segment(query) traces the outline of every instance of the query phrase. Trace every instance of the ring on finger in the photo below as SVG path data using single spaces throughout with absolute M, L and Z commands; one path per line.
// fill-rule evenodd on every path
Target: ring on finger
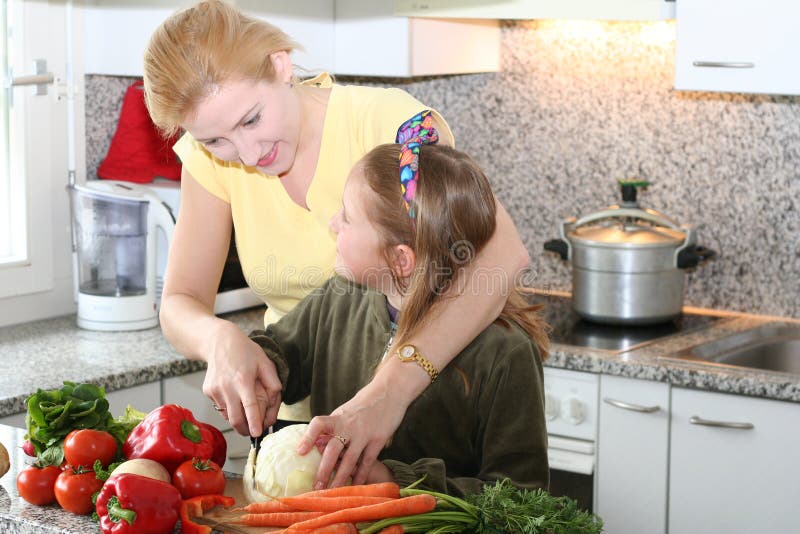
M 227 408 L 223 407 L 222 407 L 215 403 L 212 403 L 213 408 L 217 411 L 220 412 L 225 412 Z
M 343 447 L 347 447 L 348 443 L 349 443 L 349 439 L 340 435 L 334 433 L 333 437 L 340 441 L 342 443 Z

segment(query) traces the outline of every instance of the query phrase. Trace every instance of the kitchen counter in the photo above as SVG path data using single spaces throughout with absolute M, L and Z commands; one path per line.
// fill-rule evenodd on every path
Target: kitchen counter
M 94 382 L 111 391 L 203 369 L 205 364 L 184 359 L 165 341 L 159 328 L 133 332 L 97 332 L 78 329 L 73 315 L 32 323 L 0 328 L 0 368 L 7 370 L 0 375 L 0 416 L 25 412 L 25 397 L 38 389 L 58 388 L 64 380 Z M 551 367 L 659 381 L 682 387 L 695 388 L 795 402 L 800 402 L 800 375 L 759 371 L 707 364 L 667 361 L 659 359 L 692 345 L 769 323 L 781 323 L 781 319 L 738 314 L 727 314 L 725 318 L 698 330 L 666 337 L 645 345 L 632 347 L 625 352 L 595 349 L 552 343 L 550 357 L 544 364 Z M 256 308 L 229 314 L 225 317 L 247 332 L 262 327 L 263 308 Z M 704 311 L 692 308 L 693 313 Z
M 38 388 L 56 388 L 65 380 L 94 382 L 112 391 L 200 370 L 204 364 L 185 360 L 168 345 L 158 328 L 136 332 L 112 333 L 95 332 L 78 329 L 73 315 L 0 329 L 0 363 L 5 371 L 0 377 L 0 416 L 25 411 L 24 399 Z M 551 357 L 544 363 L 547 367 L 622 376 L 669 383 L 678 386 L 795 402 L 800 402 L 800 375 L 741 369 L 731 367 L 660 359 L 693 345 L 772 323 L 797 322 L 792 320 L 708 311 L 709 315 L 726 315 L 704 327 L 619 350 L 601 350 L 556 343 L 551 344 Z M 19 498 L 16 489 L 16 476 L 29 460 L 20 449 L 25 431 L 0 424 L 0 440 L 9 449 L 12 470 L 0 479 L 0 532 L 19 533 L 57 532 L 70 534 L 101 532 L 88 517 L 76 516 L 62 510 L 57 506 L 39 507 L 31 505 Z M 225 316 L 245 331 L 260 328 L 264 309 L 253 309 Z M 693 313 L 705 312 L 692 308 Z
M 766 371 L 702 362 L 668 360 L 664 359 L 692 346 L 765 325 L 797 324 L 797 320 L 724 313 L 724 317 L 708 326 L 682 334 L 668 336 L 621 351 L 594 349 L 554 343 L 544 366 L 669 383 L 675 386 L 794 402 L 800 402 L 800 374 Z M 694 313 L 717 315 L 721 312 L 686 307 Z
M 205 368 L 205 363 L 184 359 L 168 344 L 159 328 L 128 332 L 101 332 L 84 330 L 77 327 L 75 314 L 51 319 L 0 328 L 0 399 L 0 417 L 26 411 L 25 399 L 38 388 L 47 389 L 62 387 L 63 381 L 90 382 L 105 387 L 108 392 L 157 381 L 163 378 L 185 374 Z M 260 307 L 224 315 L 246 332 L 263 327 L 264 308 Z

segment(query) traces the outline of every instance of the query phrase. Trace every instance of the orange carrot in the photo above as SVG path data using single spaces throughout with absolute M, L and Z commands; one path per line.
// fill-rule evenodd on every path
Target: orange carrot
M 317 529 L 334 523 L 347 522 L 355 523 L 363 521 L 372 521 L 392 517 L 419 514 L 433 510 L 436 504 L 436 498 L 428 494 L 421 494 L 392 500 L 382 503 L 346 509 L 328 513 L 320 517 L 296 523 L 286 529 L 287 534 Z
M 399 498 L 399 484 L 392 482 L 377 483 L 348 486 L 343 486 L 312 491 L 301 494 L 301 496 L 308 497 L 330 497 L 353 496 L 367 496 L 382 497 Z
M 352 496 L 332 497 L 304 497 L 302 494 L 297 496 L 281 498 L 280 502 L 297 510 L 314 511 L 333 512 L 348 508 L 353 508 L 396 500 L 388 497 Z
M 380 530 L 378 534 L 404 534 L 404 529 L 402 524 L 395 524 L 386 527 Z
M 319 517 L 325 514 L 325 512 L 313 511 L 311 512 L 305 511 L 299 512 L 285 512 L 246 514 L 232 521 L 235 523 L 250 526 L 264 526 L 287 527 L 295 523 Z
M 242 510 L 250 513 L 254 513 L 258 514 L 263 513 L 290 512 L 301 511 L 296 508 L 292 507 L 277 500 L 268 501 L 249 504 L 240 509 L 234 511 L 238 511 Z
M 357 534 L 357 529 L 353 523 L 335 523 L 320 528 L 314 529 L 313 532 L 319 534 Z

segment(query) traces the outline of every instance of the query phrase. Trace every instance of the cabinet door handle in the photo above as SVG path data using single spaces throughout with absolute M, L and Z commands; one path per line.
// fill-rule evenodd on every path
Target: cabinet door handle
M 698 416 L 693 416 L 688 420 L 691 424 L 715 427 L 737 429 L 753 429 L 754 427 L 753 423 L 732 422 L 708 420 L 702 418 Z
M 745 69 L 754 68 L 755 64 L 751 62 L 730 62 L 708 61 L 693 61 L 693 66 L 697 67 L 716 68 L 724 68 Z
M 652 413 L 656 412 L 660 410 L 660 406 L 644 406 L 630 403 L 606 397 L 602 401 L 608 404 L 619 408 L 638 412 L 643 413 Z

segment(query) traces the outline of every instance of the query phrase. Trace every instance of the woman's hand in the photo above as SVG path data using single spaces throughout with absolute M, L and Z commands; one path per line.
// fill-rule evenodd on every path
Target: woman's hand
M 208 366 L 202 390 L 218 408 L 220 412 L 231 424 L 236 431 L 243 435 L 260 436 L 264 428 L 275 422 L 281 399 L 281 385 L 274 365 L 259 346 L 248 338 L 240 329 L 231 323 L 225 322 L 214 337 L 214 342 L 207 360 Z
M 322 489 L 330 479 L 331 473 L 336 469 L 336 475 L 329 486 L 334 487 L 344 485 L 352 474 L 352 484 L 363 484 L 371 474 L 378 454 L 386 445 L 404 417 L 408 402 L 396 395 L 397 391 L 375 378 L 350 400 L 338 408 L 329 416 L 317 416 L 312 419 L 298 448 L 298 453 L 304 455 L 316 445 L 324 447 L 321 463 L 316 475 L 315 488 Z

